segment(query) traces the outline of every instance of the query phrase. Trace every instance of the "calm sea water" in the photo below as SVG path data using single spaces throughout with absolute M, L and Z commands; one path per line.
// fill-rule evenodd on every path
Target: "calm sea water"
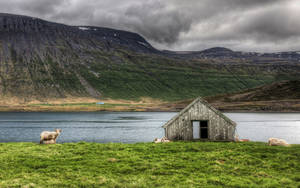
M 165 112 L 91 112 L 47 113 L 34 112 L 32 113 L 0 113 L 0 142 L 39 142 L 39 136 L 42 131 L 47 130 L 54 130 L 56 127 L 62 129 L 62 133 L 57 142 L 77 142 L 81 141 L 94 142 L 122 142 L 126 143 L 145 142 L 153 141 L 154 138 L 163 136 L 165 131 L 160 127 L 177 113 Z M 296 143 L 300 144 L 300 113 L 226 113 L 226 115 L 238 123 L 237 131 L 241 138 L 248 138 L 254 141 L 266 141 L 270 137 L 276 137 L 285 139 L 290 143 Z

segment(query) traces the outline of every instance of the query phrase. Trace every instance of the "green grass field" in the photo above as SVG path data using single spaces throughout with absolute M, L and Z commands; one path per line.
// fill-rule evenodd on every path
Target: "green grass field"
M 0 187 L 126 187 L 300 187 L 300 145 L 294 145 L 290 147 L 271 147 L 263 143 L 234 143 L 212 142 L 179 142 L 159 144 L 148 143 L 126 144 L 114 143 L 102 144 L 81 142 L 83 143 L 70 143 L 51 145 L 41 145 L 34 143 L 0 143 Z

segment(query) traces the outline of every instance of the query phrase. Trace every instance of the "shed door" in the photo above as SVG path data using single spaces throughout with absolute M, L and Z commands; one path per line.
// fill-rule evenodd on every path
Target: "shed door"
M 192 121 L 193 129 L 193 139 L 208 139 L 208 121 Z
M 200 137 L 203 139 L 207 139 L 208 137 L 208 121 L 200 121 Z
M 192 121 L 193 129 L 193 139 L 200 139 L 200 122 L 198 121 Z

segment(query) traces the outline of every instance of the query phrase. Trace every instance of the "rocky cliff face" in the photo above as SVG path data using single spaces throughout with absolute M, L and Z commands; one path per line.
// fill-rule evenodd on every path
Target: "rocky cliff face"
M 28 99 L 42 99 L 62 97 L 105 97 L 129 99 L 145 96 L 166 99 L 179 99 L 190 98 L 201 95 L 211 95 L 249 88 L 274 81 L 285 79 L 292 79 L 299 76 L 300 72 L 298 56 L 295 51 L 291 55 L 247 53 L 237 52 L 223 48 L 215 48 L 199 52 L 192 52 L 182 53 L 166 51 L 160 51 L 154 48 L 142 37 L 135 33 L 105 28 L 85 26 L 70 26 L 54 23 L 31 17 L 6 14 L 0 14 L 0 98 L 13 97 Z
M 92 92 L 86 81 L 81 77 L 79 78 L 73 68 L 78 65 L 87 64 L 96 59 L 95 54 L 108 53 L 121 47 L 131 51 L 148 53 L 157 51 L 153 47 L 138 34 L 106 28 L 75 26 L 68 26 L 61 24 L 48 22 L 40 19 L 24 16 L 5 14 L 0 14 L 0 94 L 4 95 L 8 95 L 29 97 L 33 96 L 48 97 L 62 97 L 67 94 L 72 95 L 83 95 L 85 94 L 95 96 L 96 92 Z

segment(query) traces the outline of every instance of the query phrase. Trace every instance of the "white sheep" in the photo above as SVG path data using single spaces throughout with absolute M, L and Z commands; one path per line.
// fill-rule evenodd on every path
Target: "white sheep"
M 164 137 L 160 139 L 159 138 L 155 138 L 154 141 L 154 143 L 167 143 L 171 141 L 169 140 L 165 137 Z
M 163 137 L 161 140 L 161 141 L 167 143 L 171 141 L 167 139 L 169 138 Z
M 269 138 L 268 143 L 269 146 L 290 146 L 290 144 L 286 143 L 288 142 L 282 139 L 274 138 Z
M 45 140 L 44 139 L 43 144 L 55 144 L 57 142 L 53 139 L 51 140 Z
M 57 137 L 59 136 L 62 131 L 61 129 L 55 129 L 55 132 L 43 131 L 40 135 L 40 144 L 55 144 L 56 142 Z

